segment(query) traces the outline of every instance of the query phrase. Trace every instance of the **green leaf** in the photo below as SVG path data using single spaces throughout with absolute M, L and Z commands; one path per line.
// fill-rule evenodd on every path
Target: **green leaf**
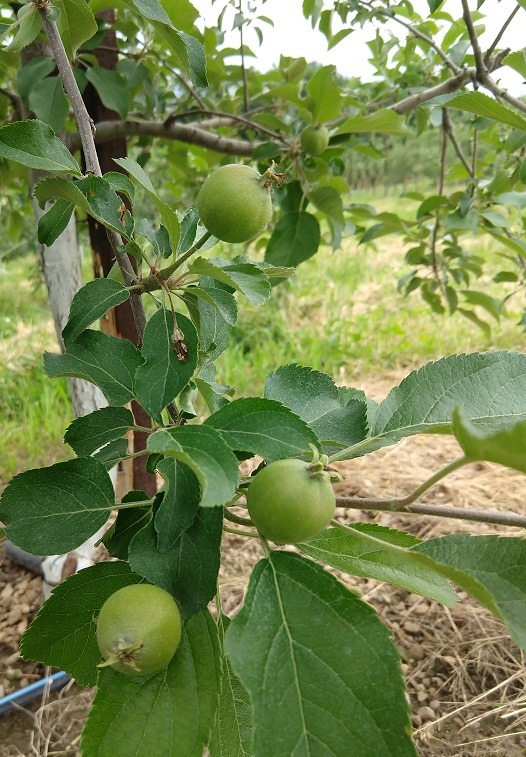
M 60 139 L 56 137 L 50 126 L 38 120 L 27 120 L 8 124 L 0 128 L 0 156 L 22 164 L 30 168 L 53 172 L 81 174 L 79 165 Z
M 45 207 L 46 202 L 53 199 L 60 198 L 80 207 L 87 213 L 91 214 L 91 207 L 86 197 L 75 182 L 60 177 L 44 178 L 36 184 L 34 190 L 34 194 L 41 208 Z
M 161 4 L 156 0 L 133 0 L 133 6 L 146 18 L 151 21 L 154 20 L 171 28 L 175 28 L 174 27 L 170 18 Z
M 161 423 L 161 412 L 182 390 L 189 382 L 197 366 L 198 352 L 198 342 L 197 333 L 191 321 L 182 314 L 177 313 L 177 342 L 173 341 L 176 334 L 174 327 L 174 317 L 170 311 L 160 308 L 148 321 L 145 329 L 141 353 L 145 361 L 137 370 L 134 383 L 137 399 L 149 415 L 157 421 Z
M 202 368 L 200 373 L 194 380 L 197 389 L 203 398 L 207 406 L 208 410 L 212 413 L 216 412 L 221 407 L 228 402 L 225 395 L 231 395 L 232 391 L 230 387 L 223 385 L 219 385 L 216 381 L 216 372 L 214 364 L 209 363 Z
M 217 622 L 221 644 L 222 654 L 222 669 L 219 704 L 214 727 L 209 744 L 210 757 L 252 757 L 253 753 L 252 741 L 253 737 L 253 718 L 252 707 L 249 694 L 235 675 L 228 659 L 224 653 L 224 634 L 230 620 L 222 614 Z
M 457 407 L 453 412 L 452 428 L 454 434 L 467 457 L 472 461 L 485 460 L 512 468 L 526 474 L 526 421 L 517 424 L 510 428 L 492 433 L 486 433 L 469 421 L 461 408 Z
M 86 79 L 93 85 L 99 96 L 102 102 L 108 109 L 117 112 L 124 121 L 127 116 L 131 103 L 131 93 L 126 79 L 116 71 L 103 68 L 102 66 L 94 66 L 86 70 Z
M 62 554 L 77 547 L 103 526 L 115 504 L 112 482 L 103 464 L 92 458 L 78 458 L 44 468 L 26 471 L 14 477 L 4 491 L 0 500 L 0 519 L 8 526 L 7 535 L 17 546 L 36 555 Z
M 237 320 L 237 302 L 228 285 L 212 279 L 208 276 L 203 276 L 200 282 L 200 286 L 190 286 L 181 296 L 187 306 L 192 302 L 194 306 L 198 303 L 205 303 L 211 306 L 214 311 L 218 313 L 221 319 L 225 321 L 230 326 L 234 326 Z M 201 347 L 201 340 L 198 345 Z M 196 321 L 200 322 L 199 317 Z
M 494 98 L 489 97 L 481 92 L 467 92 L 456 96 L 448 102 L 448 107 L 458 108 L 463 111 L 472 113 L 513 127 L 522 131 L 526 131 L 526 120 L 516 113 L 497 102 Z
M 74 210 L 74 205 L 65 200 L 58 200 L 50 209 L 41 216 L 38 222 L 38 241 L 42 244 L 49 246 L 60 236 L 67 226 Z
M 201 256 L 192 261 L 188 269 L 189 273 L 210 277 L 221 282 L 234 289 L 241 291 L 252 305 L 258 305 L 267 300 L 270 294 L 270 285 L 268 279 L 258 266 L 252 263 L 248 262 L 215 258 L 206 259 Z
M 54 589 L 21 640 L 21 654 L 26 659 L 36 660 L 44 664 L 57 667 L 69 673 L 82 686 L 92 686 L 96 684 L 98 671 L 96 666 L 102 658 L 96 639 L 95 619 L 105 601 L 116 591 L 125 586 L 142 582 L 142 577 L 131 572 L 126 562 L 102 562 L 72 575 Z
M 265 274 L 269 279 L 277 278 L 278 279 L 289 278 L 295 274 L 295 270 L 293 267 L 277 266 L 272 265 L 265 261 L 253 261 Z
M 167 669 L 150 676 L 125 676 L 106 667 L 99 676 L 98 689 L 84 730 L 80 747 L 84 757 L 168 757 L 172 755 L 201 756 L 208 740 L 218 703 L 220 679 L 220 655 L 217 629 L 208 611 L 204 611 L 189 619 L 184 625 L 181 642 Z
M 188 617 L 202 609 L 206 608 L 216 593 L 219 568 L 223 513 L 221 508 L 204 509 L 199 508 L 190 526 L 186 529 L 163 551 L 159 551 L 154 523 L 150 523 L 138 532 L 131 542 L 129 549 L 129 562 L 132 569 L 153 583 L 160 586 L 173 595 L 180 605 L 183 617 Z
M 58 76 L 52 76 L 43 79 L 32 88 L 29 95 L 29 106 L 39 120 L 49 124 L 56 133 L 63 127 L 69 112 L 69 104 L 64 93 L 60 77 Z
M 86 41 L 92 37 L 98 30 L 97 24 L 93 14 L 85 0 L 55 0 L 56 7 L 61 11 L 57 21 L 58 28 L 68 56 L 71 61 L 74 58 L 78 48 Z
M 504 622 L 513 639 L 522 649 L 526 649 L 526 541 L 522 538 L 491 536 L 474 536 L 470 534 L 456 534 L 425 541 L 414 547 L 412 551 L 428 558 L 430 567 L 440 571 L 443 575 L 456 583 Z
M 237 399 L 225 405 L 206 419 L 205 425 L 216 429 L 231 448 L 238 452 L 258 454 L 268 461 L 310 454 L 309 443 L 319 447 L 319 441 L 315 433 L 301 418 L 279 402 L 272 399 L 254 397 Z
M 448 204 L 448 199 L 442 195 L 431 195 L 424 200 L 419 207 L 416 214 L 417 219 L 422 218 L 430 214 L 435 210 L 443 206 Z
M 164 496 L 155 517 L 155 529 L 157 533 L 157 551 L 163 552 L 173 547 L 183 532 L 192 525 L 198 510 L 201 494 L 198 480 L 194 472 L 187 466 L 174 458 L 165 458 L 158 463 L 157 469 L 164 480 Z
M 345 28 L 342 29 L 331 37 L 328 43 L 328 50 L 331 50 L 353 32 L 353 28 Z
M 372 609 L 320 567 L 296 554 L 274 551 L 270 556 L 257 564 L 251 577 L 243 608 L 233 619 L 226 633 L 226 651 L 235 672 L 251 696 L 255 714 L 254 754 L 258 757 L 265 755 L 347 755 L 352 744 L 352 757 L 377 757 L 381 755 L 417 755 L 410 738 L 409 712 L 405 696 L 399 656 L 387 630 Z
M 366 244 L 382 236 L 400 231 L 398 227 L 392 224 L 383 222 L 375 224 L 368 228 L 359 241 L 359 244 Z
M 224 288 L 222 284 L 211 279 L 208 285 L 204 276 L 199 287 L 188 288 L 182 297 L 187 306 L 199 336 L 199 349 L 201 357 L 201 365 L 211 363 L 225 350 L 229 343 L 232 327 L 237 319 L 237 303 L 232 293 Z
M 19 25 L 15 35 L 7 50 L 17 52 L 30 44 L 36 38 L 40 31 L 42 25 L 40 16 L 35 5 L 29 2 L 27 5 L 21 7 L 17 14 Z
M 176 212 L 165 202 L 158 196 L 150 179 L 146 173 L 138 163 L 130 158 L 115 158 L 114 161 L 128 172 L 146 191 L 148 195 L 158 209 L 164 224 L 168 232 L 172 251 L 175 252 L 178 248 L 180 233 L 180 223 Z
M 313 538 L 298 545 L 299 549 L 314 559 L 350 574 L 386 581 L 409 591 L 425 596 L 449 606 L 455 603 L 458 598 L 448 581 L 431 569 L 421 565 L 408 548 L 420 543 L 419 539 L 403 531 L 399 531 L 375 524 L 358 523 L 350 525 L 347 531 L 337 528 L 327 529 Z
M 330 454 L 336 450 L 327 442 L 332 442 L 349 447 L 365 439 L 367 432 L 367 405 L 364 399 L 344 396 L 336 386 L 330 376 L 305 366 L 293 364 L 280 367 L 266 378 L 264 396 L 281 402 L 306 421 L 324 444 L 324 452 Z
M 481 307 L 489 313 L 495 320 L 499 321 L 501 316 L 502 302 L 486 293 L 472 290 L 463 290 L 462 292 L 465 302 L 475 306 Z
M 331 377 L 319 371 L 296 364 L 281 366 L 266 377 L 264 396 L 276 400 L 287 406 L 302 418 L 312 425 L 330 410 L 341 408 L 338 390 Z
M 128 439 L 117 439 L 107 444 L 93 454 L 93 457 L 102 462 L 106 469 L 109 471 L 128 456 Z
M 444 1 L 445 0 L 427 0 L 430 12 L 430 13 L 434 13 L 441 6 Z
M 190 249 L 196 239 L 198 223 L 199 223 L 199 212 L 194 208 L 190 208 L 183 218 L 181 222 L 180 237 L 177 249 L 178 255 L 182 254 Z
M 194 37 L 181 31 L 175 33 L 153 21 L 153 26 L 165 39 L 179 58 L 184 68 L 189 71 L 192 82 L 200 87 L 207 87 L 208 85 L 205 50 L 199 41 Z
M 510 205 L 522 210 L 526 207 L 526 192 L 507 191 L 493 197 L 494 202 L 504 205 Z M 510 243 L 518 240 L 509 239 Z M 494 229 L 490 231 L 495 235 L 495 231 Z
M 163 7 L 175 26 L 179 29 L 189 32 L 193 30 L 195 21 L 199 18 L 199 12 L 189 0 L 160 0 Z
M 521 50 L 507 54 L 503 61 L 503 64 L 510 67 L 522 76 L 525 81 L 526 79 L 526 56 L 523 50 Z
M 519 277 L 517 273 L 513 271 L 500 271 L 493 276 L 493 281 L 497 283 L 506 282 L 515 282 L 519 281 Z
M 342 90 L 336 82 L 336 66 L 330 65 L 318 69 L 307 82 L 307 91 L 309 95 L 310 103 L 310 109 L 315 119 L 318 123 L 322 123 L 338 117 L 342 109 L 344 102 Z
M 121 503 L 136 503 L 145 502 L 144 506 L 138 503 L 136 507 L 128 507 L 124 509 L 119 509 L 115 520 L 111 526 L 104 535 L 102 540 L 110 555 L 121 560 L 128 560 L 129 546 L 134 536 L 152 520 L 153 509 L 150 496 L 146 492 L 139 490 L 131 490 L 122 498 Z
M 104 407 L 89 414 L 75 419 L 66 430 L 63 441 L 70 446 L 78 456 L 88 456 L 104 445 L 125 435 L 134 425 L 134 419 L 132 413 L 125 407 Z
M 503 228 L 507 228 L 510 224 L 509 219 L 504 216 L 500 213 L 493 211 L 488 211 L 481 213 L 481 217 L 488 221 L 493 227 Z
M 131 240 L 134 224 L 133 218 L 122 200 L 113 189 L 108 181 L 101 177 L 90 175 L 87 178 L 77 181 L 75 186 L 79 188 L 89 202 L 91 214 L 104 225 Z
M 277 223 L 268 243 L 265 253 L 265 261 L 276 266 L 282 266 L 295 267 L 315 254 L 320 244 L 321 234 L 319 223 L 315 216 L 305 211 L 284 214 Z
M 85 284 L 75 295 L 72 301 L 68 321 L 62 332 L 62 336 L 66 344 L 75 341 L 92 323 L 100 318 L 109 310 L 128 300 L 130 295 L 129 291 L 120 283 L 112 279 L 98 278 Z
M 407 376 L 398 387 L 393 388 L 384 401 L 380 403 L 372 420 L 371 436 L 387 437 L 389 444 L 404 437 L 419 433 L 452 433 L 451 415 L 457 404 L 463 408 L 467 416 L 480 429 L 494 431 L 508 427 L 526 419 L 526 355 L 516 352 L 500 350 L 491 352 L 454 355 L 427 364 Z
M 344 224 L 342 199 L 339 192 L 335 189 L 331 187 L 321 187 L 312 191 L 308 194 L 308 198 L 318 210 L 337 222 L 342 225 Z
M 114 172 L 109 172 L 105 173 L 103 178 L 108 181 L 113 190 L 116 192 L 124 194 L 133 205 L 135 197 L 135 186 L 127 176 L 120 172 L 116 171 Z
M 142 362 L 140 353 L 131 342 L 96 331 L 86 330 L 74 342 L 69 344 L 65 354 L 44 353 L 44 364 L 47 374 L 52 378 L 60 376 L 74 376 L 85 379 L 99 386 L 108 403 L 117 406 L 125 404 L 134 398 L 133 381 L 136 370 Z
M 225 504 L 233 497 L 238 483 L 238 463 L 237 459 L 225 442 L 219 432 L 208 426 L 186 426 L 158 430 L 148 437 L 148 447 L 150 451 L 172 456 L 189 466 L 196 474 L 201 487 L 201 507 L 212 507 Z
M 472 311 L 462 308 L 458 307 L 456 312 L 460 314 L 479 328 L 482 332 L 487 341 L 491 336 L 491 328 L 485 321 L 480 318 Z
M 370 115 L 362 116 L 356 116 L 345 120 L 336 130 L 335 135 L 369 132 L 392 134 L 406 134 L 404 118 L 390 109 L 381 109 Z
M 83 209 L 86 213 L 91 215 L 103 225 L 129 238 L 133 230 L 133 219 L 123 201 L 115 191 L 109 181 L 104 178 L 90 175 L 88 178 L 74 182 L 59 177 L 47 178 L 42 180 L 35 186 L 34 193 L 38 200 L 40 207 L 44 207 L 46 201 L 55 198 L 61 198 L 73 203 Z
M 155 0 L 124 0 L 125 4 L 131 8 L 135 7 L 144 17 L 148 19 L 153 27 L 165 40 L 170 46 L 178 58 L 182 68 L 190 73 L 192 79 L 197 86 L 205 87 L 208 83 L 206 75 L 206 59 L 204 49 L 197 39 L 181 31 L 176 30 L 170 18 L 160 3 Z
M 27 104 L 31 89 L 54 70 L 56 64 L 54 60 L 46 57 L 38 56 L 33 58 L 25 65 L 21 68 L 16 77 L 16 87 L 19 94 L 23 101 Z

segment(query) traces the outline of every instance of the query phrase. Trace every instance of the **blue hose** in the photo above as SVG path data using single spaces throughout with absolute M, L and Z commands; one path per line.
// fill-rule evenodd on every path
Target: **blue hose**
M 0 717 L 16 707 L 14 705 L 23 705 L 37 698 L 48 685 L 51 692 L 52 691 L 62 688 L 72 677 L 64 672 L 58 672 L 33 683 L 0 699 Z

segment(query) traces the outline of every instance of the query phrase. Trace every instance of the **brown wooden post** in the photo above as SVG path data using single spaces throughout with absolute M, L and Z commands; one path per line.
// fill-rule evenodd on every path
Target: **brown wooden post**
M 88 226 L 93 258 L 94 276 L 99 277 L 106 276 L 115 261 L 112 249 L 103 226 L 89 215 Z M 127 301 L 110 312 L 101 322 L 101 329 L 107 333 L 128 339 L 137 345 L 137 334 L 130 306 Z M 118 61 L 118 52 L 116 35 L 111 25 L 114 20 L 114 10 L 105 10 L 96 15 L 110 25 L 101 42 L 102 49 L 96 49 L 94 53 L 102 66 L 107 69 L 115 69 Z M 144 490 L 152 496 L 156 490 L 156 481 L 155 476 L 148 474 L 145 467 L 146 457 L 139 457 L 130 461 L 129 469 L 124 471 L 125 479 L 122 484 L 126 491 L 131 488 Z M 103 173 L 122 170 L 112 159 L 127 156 L 126 138 L 118 138 L 97 146 L 97 150 L 101 167 Z M 118 120 L 120 116 L 104 106 L 93 86 L 88 84 L 83 96 L 88 112 L 95 123 L 104 120 Z M 139 404 L 134 401 L 131 406 L 137 424 L 145 427 L 150 425 L 149 417 Z M 135 432 L 133 440 L 134 451 L 145 449 L 147 434 L 143 432 Z

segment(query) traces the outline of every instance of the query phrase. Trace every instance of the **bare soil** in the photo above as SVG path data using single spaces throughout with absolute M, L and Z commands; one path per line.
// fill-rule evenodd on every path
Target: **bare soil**
M 526 749 L 526 676 L 524 653 L 513 644 L 501 623 L 462 592 L 458 603 L 452 609 L 379 581 L 351 577 L 334 571 L 345 584 L 359 589 L 390 629 L 403 661 L 418 748 L 422 757 L 463 757 L 496 755 L 523 756 Z M 71 684 L 58 695 L 54 694 L 28 708 L 0 718 L 0 757 L 63 755 L 78 755 L 79 738 L 92 693 Z M 459 453 L 455 441 L 448 437 L 408 438 L 395 447 L 382 449 L 366 457 L 340 464 L 347 480 L 338 486 L 340 495 L 388 497 L 407 493 Z M 41 604 L 40 579 L 11 564 L 0 552 L 0 693 L 8 693 L 46 674 L 44 667 L 19 659 L 18 640 Z M 526 512 L 526 487 L 524 475 L 482 463 L 459 470 L 429 492 L 424 501 L 458 506 Z M 369 521 L 404 529 L 424 538 L 460 532 L 524 535 L 519 530 L 455 520 L 340 509 L 337 516 L 348 521 Z M 241 603 L 250 572 L 262 553 L 257 542 L 226 534 L 220 580 L 224 612 L 234 613 Z M 365 381 L 360 385 L 372 396 L 379 399 L 405 375 L 406 371 Z

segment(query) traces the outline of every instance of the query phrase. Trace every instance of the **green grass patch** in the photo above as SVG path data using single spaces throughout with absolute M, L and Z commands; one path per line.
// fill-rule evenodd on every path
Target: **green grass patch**
M 517 325 L 521 313 L 512 309 L 513 299 L 507 316 L 496 323 L 482 310 L 478 315 L 492 325 L 491 338 L 486 338 L 479 328 L 458 313 L 442 316 L 433 313 L 417 292 L 405 298 L 396 291 L 397 280 L 409 270 L 404 264 L 401 242 L 395 235 L 379 239 L 375 248 L 357 245 L 354 240 L 348 240 L 340 251 L 321 250 L 316 256 L 300 266 L 292 279 L 274 289 L 270 303 L 259 308 L 252 307 L 239 297 L 240 312 L 231 347 L 217 362 L 217 381 L 236 387 L 237 396 L 262 390 L 266 375 L 280 364 L 294 362 L 312 366 L 333 376 L 336 381 L 352 385 L 357 379 L 395 369 L 411 369 L 425 362 L 453 353 L 497 349 L 526 349 L 526 333 Z M 490 282 L 483 282 L 477 286 L 490 294 L 498 289 Z M 487 257 L 497 254 L 492 247 L 486 245 L 483 254 Z
M 28 358 L 15 368 L 5 368 L 0 371 L 0 415 L 1 419 L 0 456 L 2 462 L 0 472 L 0 483 L 5 484 L 15 474 L 25 469 L 43 466 L 68 457 L 68 449 L 60 443 L 65 429 L 72 419 L 72 415 L 66 379 L 50 380 L 44 372 L 39 359 Z
M 23 470 L 49 464 L 68 455 L 67 449 L 61 444 L 62 434 L 72 418 L 71 407 L 66 380 L 48 379 L 43 369 L 42 354 L 45 349 L 57 350 L 56 339 L 49 310 L 45 288 L 39 276 L 36 258 L 15 259 L 2 266 L 0 281 L 0 484 L 5 484 L 14 475 Z

